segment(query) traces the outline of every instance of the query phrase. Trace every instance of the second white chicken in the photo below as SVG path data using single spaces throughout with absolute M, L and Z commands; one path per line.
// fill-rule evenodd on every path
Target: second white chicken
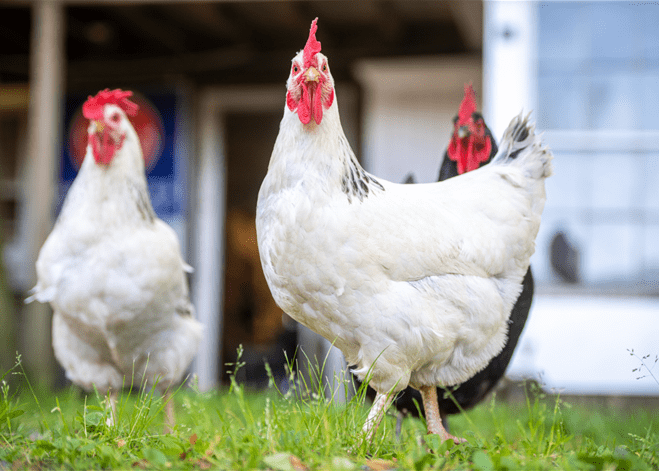
M 192 270 L 183 260 L 178 239 L 173 229 L 156 216 L 149 197 L 140 141 L 127 115 L 138 112 L 138 106 L 130 101 L 131 92 L 103 90 L 83 104 L 83 115 L 90 120 L 86 154 L 79 172 L 68 193 L 54 228 L 42 247 L 36 264 L 38 281 L 31 299 L 51 303 L 54 312 L 52 331 L 55 356 L 72 382 L 88 390 L 95 386 L 100 392 L 115 392 L 133 381 L 139 385 L 144 375 L 147 384 L 156 384 L 163 391 L 173 383 L 180 381 L 197 350 L 202 334 L 202 326 L 195 318 L 194 308 L 190 301 L 185 271 Z M 168 424 L 173 422 L 173 412 L 168 401 Z

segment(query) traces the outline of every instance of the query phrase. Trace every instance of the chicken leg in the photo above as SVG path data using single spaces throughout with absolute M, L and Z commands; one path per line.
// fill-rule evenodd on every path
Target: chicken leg
M 391 403 L 395 394 L 391 393 L 385 394 L 377 392 L 376 396 L 365 423 L 362 430 L 366 434 L 365 438 L 367 442 L 370 442 L 378 428 L 380 423 Z
M 164 431 L 165 434 L 169 434 L 173 433 L 173 429 L 176 423 L 175 417 L 174 402 L 172 396 L 172 394 L 169 390 L 163 393 L 164 409 L 165 422 Z
M 106 421 L 107 426 L 115 426 L 117 423 L 117 411 L 116 406 L 118 394 L 116 389 L 109 389 L 107 396 L 107 401 L 110 407 L 110 417 Z
M 448 433 L 444 427 L 440 416 L 436 388 L 435 386 L 425 386 L 418 388 L 421 394 L 426 415 L 428 434 L 438 434 L 443 442 L 451 438 L 456 444 L 466 442 L 464 438 L 459 438 Z

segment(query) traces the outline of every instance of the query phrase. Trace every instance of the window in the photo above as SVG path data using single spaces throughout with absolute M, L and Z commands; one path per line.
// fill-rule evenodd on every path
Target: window
M 656 5 L 637 2 L 549 2 L 538 4 L 538 94 L 537 119 L 539 128 L 545 130 L 546 141 L 554 152 L 556 174 L 546 182 L 548 198 L 537 246 L 547 248 L 558 231 L 562 231 L 580 253 L 580 284 L 628 292 L 656 291 L 659 286 L 659 27 L 659 9 Z M 556 272 L 549 267 L 549 253 L 542 250 L 543 258 L 534 258 L 539 280 L 550 282 L 560 280 Z

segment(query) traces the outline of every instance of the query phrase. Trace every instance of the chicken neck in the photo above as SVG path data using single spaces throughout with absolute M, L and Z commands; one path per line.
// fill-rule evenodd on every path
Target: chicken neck
M 368 443 L 371 441 L 381 422 L 387 410 L 391 404 L 396 393 L 391 392 L 387 394 L 380 393 L 378 392 L 375 398 L 365 423 L 362 430 L 366 434 L 365 439 Z
M 349 202 L 362 201 L 369 196 L 384 189 L 377 179 L 365 171 L 359 163 L 343 131 L 339 117 L 337 101 L 332 104 L 326 111 L 321 124 L 313 122 L 306 124 L 301 123 L 296 114 L 286 109 L 285 114 L 273 152 L 270 165 L 272 180 L 267 181 L 264 190 L 275 193 L 285 188 L 295 187 L 301 182 L 306 182 L 309 188 L 316 188 L 329 195 L 339 190 Z M 286 150 L 294 149 L 294 154 Z

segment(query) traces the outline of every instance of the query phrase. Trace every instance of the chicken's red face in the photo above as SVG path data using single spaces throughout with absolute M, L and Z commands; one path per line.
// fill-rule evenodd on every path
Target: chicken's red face
M 83 115 L 91 121 L 88 131 L 88 143 L 91 147 L 94 158 L 97 163 L 103 165 L 109 165 L 117 152 L 122 146 L 125 140 L 129 124 L 126 113 L 133 115 L 137 113 L 138 106 L 127 99 L 133 92 L 124 92 L 118 89 L 113 91 L 105 90 L 100 92 L 94 97 L 89 97 L 83 106 Z
M 309 37 L 304 49 L 293 59 L 291 73 L 288 80 L 287 105 L 292 112 L 297 112 L 300 121 L 304 124 L 308 124 L 313 117 L 316 124 L 320 124 L 322 120 L 324 111 L 332 105 L 334 98 L 334 82 L 329 70 L 327 58 L 321 52 L 321 44 L 316 40 L 315 33 L 317 29 L 317 17 L 312 23 Z
M 450 159 L 456 161 L 458 173 L 462 174 L 477 169 L 481 164 L 489 159 L 492 148 L 492 143 L 482 116 L 476 112 L 476 102 L 474 90 L 471 85 L 465 85 L 465 94 L 458 115 L 454 121 L 454 131 L 447 152 Z

